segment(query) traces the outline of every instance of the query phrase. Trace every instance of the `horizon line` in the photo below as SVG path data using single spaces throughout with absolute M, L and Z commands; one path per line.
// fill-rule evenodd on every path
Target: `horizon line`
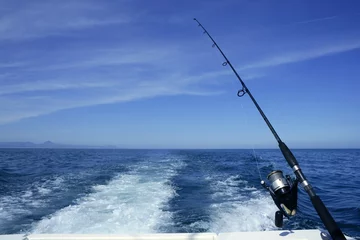
M 278 148 L 225 148 L 128 148 L 99 146 L 88 146 L 90 147 L 83 146 L 75 147 L 77 146 L 71 147 L 72 146 L 56 147 L 46 147 L 42 146 L 38 147 L 4 147 L 0 146 L 0 149 L 67 149 L 72 150 L 70 149 L 76 150 L 74 149 L 82 150 L 80 149 L 87 150 L 281 150 Z M 297 150 L 360 150 L 360 147 L 352 147 L 348 148 L 344 147 L 336 148 L 330 148 L 325 147 L 317 148 L 300 148 L 294 147 L 290 149 Z

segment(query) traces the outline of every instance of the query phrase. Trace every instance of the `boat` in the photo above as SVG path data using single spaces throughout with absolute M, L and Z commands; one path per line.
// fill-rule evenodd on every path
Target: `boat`
M 0 240 L 243 240 L 241 239 L 248 240 L 329 240 L 333 238 L 325 231 L 314 229 L 311 230 L 285 230 L 269 231 L 247 232 L 235 232 L 213 233 L 168 233 L 146 234 L 134 234 L 130 235 L 112 234 L 33 234 L 27 235 L 23 234 L 7 235 L 0 235 Z M 345 237 L 349 240 L 354 238 Z

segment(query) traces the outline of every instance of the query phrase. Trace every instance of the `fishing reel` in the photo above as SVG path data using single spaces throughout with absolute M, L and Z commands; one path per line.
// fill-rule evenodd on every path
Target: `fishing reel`
M 297 206 L 298 180 L 290 177 L 289 175 L 283 176 L 283 172 L 279 170 L 271 172 L 267 177 L 269 184 L 268 186 L 262 179 L 261 184 L 264 188 L 268 190 L 275 203 L 279 210 L 275 214 L 275 225 L 280 228 L 283 226 L 283 216 L 289 218 L 297 213 L 296 212 Z

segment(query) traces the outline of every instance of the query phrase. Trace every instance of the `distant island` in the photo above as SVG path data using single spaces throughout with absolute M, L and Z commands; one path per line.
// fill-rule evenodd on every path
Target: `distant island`
M 0 142 L 0 148 L 79 148 L 83 148 L 90 149 L 88 148 L 103 149 L 110 149 L 117 148 L 116 146 L 112 145 L 99 146 L 79 145 L 62 144 L 54 143 L 51 141 L 45 141 L 47 142 L 36 144 L 38 143 L 28 142 Z

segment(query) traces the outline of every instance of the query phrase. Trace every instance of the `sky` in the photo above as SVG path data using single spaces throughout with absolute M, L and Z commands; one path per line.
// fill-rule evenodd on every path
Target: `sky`
M 218 43 L 243 79 L 284 142 L 291 148 L 360 148 L 360 1 L 312 1 L 308 0 L 280 1 L 207 0 L 203 1 L 139 0 L 97 1 L 8 1 L 0 1 L 0 142 L 20 141 L 43 142 L 48 140 L 62 144 L 114 145 L 123 148 L 276 148 L 277 143 L 248 96 L 239 97 L 235 96 L 241 86 L 229 67 L 222 66 L 223 58 L 193 19 L 197 18 Z

